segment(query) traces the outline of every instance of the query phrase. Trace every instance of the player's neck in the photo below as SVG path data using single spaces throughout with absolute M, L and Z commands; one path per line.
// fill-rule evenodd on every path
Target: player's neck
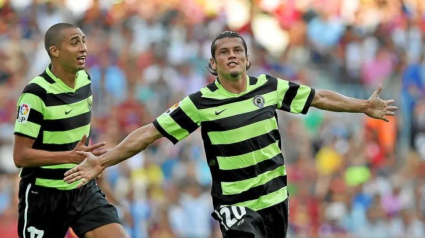
M 218 77 L 221 84 L 224 89 L 230 93 L 239 94 L 246 91 L 247 89 L 247 77 L 246 73 L 242 73 L 239 77 L 235 78 L 227 78 L 219 75 Z
M 53 64 L 52 62 L 51 72 L 58 78 L 65 83 L 68 87 L 73 88 L 75 87 L 76 79 L 76 73 L 74 72 L 70 72 L 65 69 L 59 65 L 57 64 Z

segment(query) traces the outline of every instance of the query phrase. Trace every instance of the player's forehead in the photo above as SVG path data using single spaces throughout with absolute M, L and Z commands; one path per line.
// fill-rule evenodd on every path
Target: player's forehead
M 85 38 L 85 36 L 83 32 L 82 32 L 80 28 L 68 28 L 61 30 L 61 34 L 64 40 L 69 40 L 67 41 L 77 38 L 81 38 L 79 39 Z
M 230 49 L 239 47 L 244 48 L 242 39 L 238 37 L 232 37 L 230 38 L 223 38 L 216 41 L 216 48 L 217 50 L 224 49 Z

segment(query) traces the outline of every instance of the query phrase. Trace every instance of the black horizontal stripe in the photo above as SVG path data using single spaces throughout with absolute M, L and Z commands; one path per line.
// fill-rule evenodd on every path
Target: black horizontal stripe
M 254 97 L 257 95 L 263 95 L 272 91 L 276 90 L 276 87 L 273 87 L 273 82 L 269 81 L 263 85 L 248 93 L 239 97 L 228 98 L 224 99 L 204 98 L 203 97 L 198 106 L 198 109 L 204 109 L 221 106 L 223 105 L 232 103 L 246 100 Z
M 179 107 L 170 113 L 170 117 L 182 128 L 188 131 L 190 133 L 189 134 L 196 130 L 199 126 L 180 108 L 182 107 Z M 189 98 L 195 106 L 199 101 L 201 97 L 201 92 L 198 92 L 193 94 L 189 95 Z
M 85 100 L 92 95 L 91 88 L 91 84 L 87 84 L 74 92 L 69 92 L 57 94 L 49 93 L 46 96 L 46 103 L 45 101 L 46 106 L 55 106 L 71 104 L 84 100 Z
M 39 125 L 42 125 L 43 121 L 43 115 L 41 113 L 34 109 L 31 109 L 28 117 L 28 121 L 32 122 Z
M 222 195 L 221 199 L 218 200 L 222 201 L 220 205 L 232 205 L 238 203 L 252 200 L 260 198 L 260 197 L 279 190 L 280 189 L 286 186 L 287 186 L 287 177 L 286 175 L 284 176 L 280 176 L 275 178 L 268 182 L 263 185 L 258 186 L 250 189 L 239 194 L 229 195 Z
M 284 165 L 284 160 L 283 156 L 280 152 L 279 154 L 269 159 L 263 161 L 255 165 L 243 168 L 231 170 L 220 170 L 220 178 L 221 182 L 234 182 L 248 179 L 256 177 L 259 175 L 269 171 L 275 170 L 279 167 Z
M 217 91 L 215 90 L 218 90 L 218 88 L 215 83 L 216 82 L 213 82 L 209 84 L 206 86 L 211 92 Z
M 23 94 L 25 93 L 32 94 L 38 97 L 45 103 L 46 101 L 46 97 L 47 93 L 45 89 L 39 85 L 35 83 L 30 83 L 24 88 L 23 93 Z
M 91 113 L 89 110 L 88 112 L 72 117 L 68 118 L 53 120 L 45 120 L 45 123 L 43 129 L 46 131 L 66 131 L 70 130 L 90 124 L 91 118 Z
M 220 119 L 212 121 L 206 121 L 201 123 L 201 125 L 207 132 L 214 131 L 225 131 L 234 129 L 268 119 L 275 117 L 275 109 L 276 109 L 275 105 L 271 105 L 273 106 L 268 106 L 257 110 Z
M 43 78 L 48 82 L 51 84 L 55 83 L 55 81 L 48 75 L 46 71 L 43 72 L 43 73 L 39 75 L 39 76 Z M 49 68 L 51 68 L 50 66 L 49 64 Z
M 34 144 L 34 149 L 37 149 L 50 151 L 54 152 L 61 151 L 70 151 L 74 149 L 79 141 L 74 142 L 65 144 L 53 144 L 37 143 L 37 145 Z
M 170 117 L 182 128 L 188 131 L 189 133 L 189 134 L 196 130 L 198 127 L 198 126 L 183 110 L 179 107 L 172 112 L 170 113 Z
M 224 145 L 212 145 L 212 150 L 215 154 L 215 156 L 222 156 L 224 157 L 241 155 L 244 154 L 261 149 L 275 142 L 280 139 L 280 135 L 277 129 L 270 132 L 247 140 L 235 143 Z
M 250 84 L 250 85 L 254 85 L 258 82 L 258 78 L 250 76 L 249 78 Z
M 161 126 L 156 119 L 153 122 L 153 124 L 160 133 L 174 144 L 177 144 L 178 142 L 178 140 L 174 137 L 165 131 Z
M 292 82 L 289 82 L 289 87 L 284 96 L 284 98 L 282 102 L 282 107 L 281 105 L 280 109 L 285 111 L 290 112 L 291 103 L 296 96 L 298 90 L 300 86 L 301 85 L 296 84 Z
M 65 172 L 66 172 L 70 169 L 48 169 L 38 168 L 35 173 L 35 177 L 37 178 L 46 179 L 59 180 L 63 180 Z
M 315 94 L 315 89 L 311 88 L 311 91 L 305 104 L 303 109 L 301 113 L 304 114 L 306 114 L 308 111 L 314 98 Z

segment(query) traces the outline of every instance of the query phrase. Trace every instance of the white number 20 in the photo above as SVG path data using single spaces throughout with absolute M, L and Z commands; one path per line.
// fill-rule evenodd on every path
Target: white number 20
M 219 211 L 220 215 L 222 215 L 218 217 L 221 219 L 222 223 L 226 229 L 229 229 L 231 227 L 246 214 L 246 210 L 245 207 L 242 207 L 232 206 L 230 207 L 222 207 Z M 239 211 L 240 209 L 240 213 Z
M 44 231 L 43 230 L 39 230 L 32 226 L 30 227 L 28 227 L 27 230 L 30 234 L 30 238 L 43 238 L 44 234 Z

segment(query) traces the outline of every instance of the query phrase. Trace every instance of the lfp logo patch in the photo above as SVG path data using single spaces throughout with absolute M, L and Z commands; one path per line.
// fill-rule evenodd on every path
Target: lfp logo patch
M 172 112 L 179 107 L 180 102 L 175 104 L 167 110 L 166 113 L 170 114 Z
M 22 123 L 26 123 L 28 119 L 28 118 L 31 108 L 30 104 L 22 103 L 19 108 L 18 118 L 18 122 Z

